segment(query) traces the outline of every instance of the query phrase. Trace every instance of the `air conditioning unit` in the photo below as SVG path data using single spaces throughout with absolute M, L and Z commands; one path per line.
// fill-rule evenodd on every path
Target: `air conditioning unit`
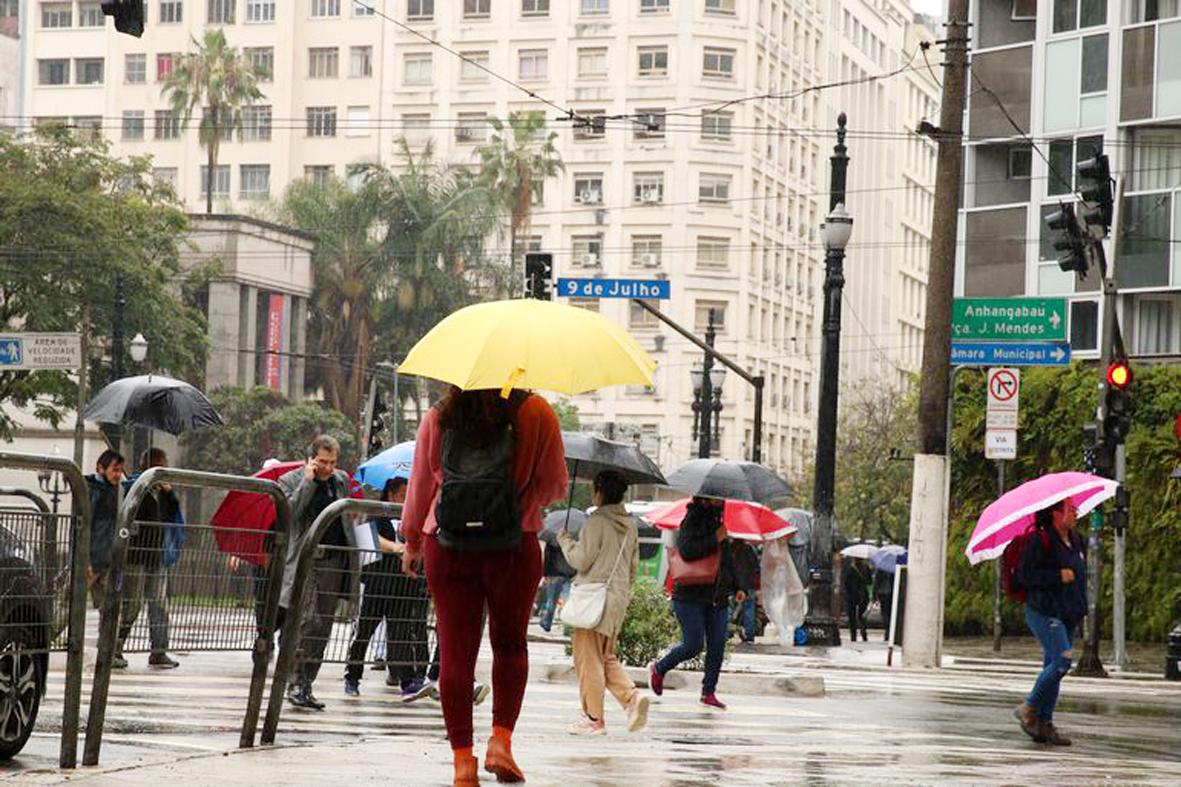
M 658 190 L 654 189 L 644 189 L 641 193 L 641 197 L 640 201 L 644 204 L 658 204 L 661 200 L 661 196 Z
M 653 253 L 646 253 L 641 255 L 640 256 L 640 266 L 648 268 L 658 268 L 660 265 L 660 259 L 658 255 Z
M 659 334 L 654 337 L 654 352 L 663 352 L 665 343 L 665 335 Z
M 585 189 L 580 192 L 580 201 L 584 204 L 601 204 L 602 198 L 601 192 L 596 189 Z
M 466 127 L 457 127 L 455 130 L 455 138 L 459 141 L 468 141 L 474 139 L 474 134 L 473 129 Z
M 579 266 L 586 268 L 596 268 L 600 266 L 599 257 L 597 254 L 591 253 L 584 253 L 578 257 Z

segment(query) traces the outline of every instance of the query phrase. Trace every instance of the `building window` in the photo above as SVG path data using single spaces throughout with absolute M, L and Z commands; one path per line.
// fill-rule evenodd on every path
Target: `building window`
M 433 80 L 433 62 L 431 53 L 413 53 L 404 55 L 404 67 L 403 82 L 407 85 L 430 85 Z
M 719 301 L 696 301 L 694 308 L 694 325 L 696 331 L 703 332 L 707 329 L 710 311 L 714 311 L 715 327 L 719 333 L 725 332 L 727 303 Z
M 636 204 L 647 205 L 655 205 L 663 203 L 664 191 L 664 172 L 637 172 L 634 177 L 633 190 L 633 200 Z
M 713 141 L 732 142 L 732 127 L 734 114 L 730 112 L 707 112 L 702 113 L 701 124 L 701 140 L 706 141 Z
M 1008 151 L 1008 178 L 1014 180 L 1027 180 L 1031 178 L 1032 172 L 1032 147 L 1010 147 Z
M 578 77 L 583 78 L 590 78 L 605 77 L 608 72 L 607 60 L 608 49 L 604 47 L 595 47 L 593 48 L 579 48 L 578 53 Z
M 731 15 L 735 15 L 735 0 L 705 0 L 705 12 L 710 13 Z
M 460 75 L 461 81 L 476 82 L 484 82 L 488 80 L 489 56 L 489 50 L 461 52 L 462 57 Z
M 307 108 L 306 112 L 307 122 L 307 136 L 312 137 L 336 137 L 337 108 L 333 106 L 316 106 Z
M 1138 304 L 1135 336 L 1136 354 L 1164 354 L 1172 352 L 1173 315 L 1173 303 L 1168 299 L 1143 297 Z
M 701 174 L 699 181 L 699 201 L 703 203 L 724 204 L 729 202 L 730 197 L 731 177 L 727 175 L 707 174 Z
M 1102 149 L 1103 136 L 1086 136 L 1075 139 L 1052 140 L 1049 145 L 1049 176 L 1047 180 L 1048 195 L 1052 196 L 1073 193 L 1075 189 L 1076 168 L 1078 164 L 1092 158 Z
M 667 119 L 665 109 L 660 108 L 654 109 L 638 109 L 633 122 L 635 140 L 653 140 L 664 139 Z
M 100 3 L 96 2 L 83 2 L 79 4 L 79 19 L 78 26 L 92 28 L 105 26 L 105 18 Z
M 416 113 L 402 115 L 402 134 L 409 145 L 416 146 L 424 145 L 431 139 L 430 118 L 430 113 Z
M 483 19 L 490 17 L 490 8 L 491 0 L 463 0 L 463 17 L 466 19 Z
M 521 12 L 522 16 L 531 17 L 543 17 L 549 15 L 550 7 L 550 0 L 522 0 Z
M 334 174 L 334 168 L 330 165 L 309 165 L 304 167 L 304 179 L 316 184 L 324 184 L 330 181 Z
M 159 184 L 167 184 L 175 192 L 178 185 L 178 170 L 174 167 L 162 167 L 152 169 L 152 178 Z
M 424 21 L 433 19 L 434 5 L 434 0 L 407 0 L 407 17 L 409 21 Z
M 697 240 L 696 257 L 696 264 L 698 268 L 712 270 L 729 270 L 729 239 L 722 237 L 715 237 L 699 236 Z
M 274 22 L 275 18 L 276 7 L 275 0 L 246 0 L 246 4 L 245 8 L 246 12 L 245 21 L 248 23 L 267 23 Z
M 349 106 L 346 110 L 346 120 L 345 137 L 366 137 L 370 136 L 370 110 L 368 105 L 363 106 Z
M 122 119 L 121 136 L 123 141 L 138 141 L 144 139 L 144 133 L 145 123 L 143 111 L 131 110 L 125 110 L 122 114 Z
M 574 200 L 575 204 L 596 205 L 602 204 L 603 198 L 603 173 L 579 173 L 574 175 Z
M 72 3 L 41 3 L 41 27 L 46 28 L 68 28 L 72 26 Z
M 102 123 L 102 117 L 98 116 L 80 116 L 72 118 L 72 122 L 76 134 L 79 138 L 87 140 L 94 140 L 101 137 Z
M 734 62 L 736 50 L 727 48 L 705 47 L 703 54 L 703 76 L 729 79 L 734 77 Z
M 628 313 L 628 325 L 629 329 L 648 330 L 658 328 L 660 325 L 658 318 L 645 308 L 632 300 L 629 300 Z M 660 302 L 657 301 L 651 304 L 659 307 Z
M 317 18 L 330 17 L 340 17 L 340 0 L 311 0 L 311 8 L 310 15 Z
M 596 298 L 569 298 L 567 301 L 568 305 L 572 307 L 582 309 L 596 313 L 600 311 L 600 300 Z
M 642 46 L 637 49 L 638 57 L 638 76 L 647 77 L 666 76 L 668 72 L 668 46 Z
M 581 14 L 586 15 L 592 15 L 605 14 L 609 13 L 609 0 L 580 0 L 580 4 Z
M 670 0 L 640 0 L 640 14 L 659 14 L 668 13 L 669 9 Z
M 104 80 L 104 60 L 101 58 L 80 58 L 75 60 L 75 72 L 77 84 L 88 85 L 101 85 Z
M 125 56 L 125 82 L 128 84 L 142 84 L 146 82 L 146 54 L 129 54 Z
M 574 121 L 573 130 L 573 138 L 577 141 L 601 140 L 605 137 L 606 125 L 605 110 L 600 108 L 580 111 Z
M 602 264 L 603 237 L 601 234 L 572 236 L 573 254 L 571 264 L 573 268 L 600 268 Z
M 258 81 L 272 81 L 274 70 L 274 47 L 269 47 L 244 48 L 243 52 L 250 63 Z
M 1107 0 L 1053 0 L 1053 32 L 1057 33 L 1106 24 Z
M 272 137 L 272 107 L 268 105 L 254 105 L 241 108 L 241 120 L 240 137 L 244 142 L 255 141 L 269 141 Z
M 1081 300 L 1070 303 L 1070 342 L 1073 350 L 1096 350 L 1098 343 L 1098 302 L 1093 300 Z
M 455 138 L 457 142 L 470 143 L 483 143 L 487 136 L 487 117 L 485 112 L 460 112 L 458 116 L 458 123 L 455 130 Z
M 637 268 L 658 269 L 662 266 L 662 235 L 632 235 L 632 266 Z
M 230 192 L 230 165 L 217 165 L 213 172 L 213 197 L 218 198 L 229 198 Z M 207 196 L 209 189 L 208 167 L 203 164 L 200 168 L 200 193 L 201 197 Z
M 352 5 L 352 15 L 355 17 L 371 17 L 375 15 L 376 9 L 367 2 L 359 2 L 359 0 L 353 0 Z
M 159 6 L 158 21 L 159 24 L 178 24 L 183 22 L 183 0 L 160 0 Z
M 308 52 L 309 58 L 309 78 L 334 78 L 338 77 L 339 57 L 339 50 L 335 47 L 320 47 L 316 48 L 309 48 Z
M 240 165 L 240 198 L 245 199 L 266 199 L 269 195 L 270 166 L 264 164 L 244 165 Z
M 178 139 L 180 135 L 181 123 L 181 119 L 179 115 L 170 110 L 158 110 L 155 112 L 154 135 L 155 140 L 167 140 Z
M 214 123 L 221 140 L 225 142 L 232 141 L 236 124 L 232 111 L 228 108 L 223 108 L 224 117 Z M 210 107 L 203 107 L 202 122 L 211 117 L 213 113 Z
M 236 0 L 207 0 L 207 24 L 233 24 L 235 20 L 235 10 Z M 228 170 L 227 173 L 227 179 L 226 196 L 228 196 Z
M 40 59 L 38 63 L 38 84 L 43 85 L 64 85 L 69 84 L 70 67 L 68 59 Z
M 519 78 L 523 80 L 545 80 L 548 76 L 548 50 L 542 49 L 524 49 L 519 51 Z
M 157 71 L 156 82 L 162 82 L 165 80 L 172 69 L 178 57 L 177 53 L 159 53 L 156 57 L 156 73 Z
M 367 78 L 373 75 L 373 46 L 354 46 L 350 48 L 350 77 L 357 78 Z

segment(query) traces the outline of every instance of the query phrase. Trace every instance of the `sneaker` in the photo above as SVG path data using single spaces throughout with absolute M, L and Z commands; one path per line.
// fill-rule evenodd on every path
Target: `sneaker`
M 111 664 L 111 668 L 120 670 L 128 668 L 128 663 L 121 653 L 118 653 L 113 656 Z
M 323 710 L 325 706 L 315 698 L 309 689 L 298 684 L 293 684 L 288 687 L 287 696 L 288 701 L 297 707 L 315 710 Z
M 473 705 L 480 705 L 485 701 L 491 692 L 490 687 L 486 684 L 479 682 L 475 682 L 473 689 Z
M 1033 709 L 1023 702 L 1014 709 L 1013 714 L 1020 724 L 1022 730 L 1032 739 L 1038 743 L 1044 743 L 1046 740 L 1042 731 L 1042 722 L 1038 720 Z
M 440 701 L 440 695 L 437 682 L 428 680 L 426 684 L 427 696 L 434 701 Z
M 726 710 L 727 706 L 717 697 L 715 693 L 711 693 L 707 694 L 703 694 L 700 699 L 701 704 L 715 708 L 719 710 Z
M 309 687 L 305 692 L 304 695 L 308 707 L 315 710 L 320 711 L 324 710 L 325 704 L 316 698 Z
M 583 715 L 579 720 L 570 725 L 568 732 L 573 735 L 606 735 L 605 720 L 593 720 Z
M 1057 746 L 1068 746 L 1072 745 L 1071 739 L 1060 734 L 1051 722 L 1041 722 L 1041 734 L 1045 742 Z
M 424 680 L 420 678 L 415 678 L 401 683 L 401 689 L 400 698 L 402 702 L 407 703 L 416 701 L 426 696 L 429 690 Z
M 159 669 L 173 669 L 179 667 L 179 662 L 171 658 L 164 652 L 157 652 L 150 655 L 148 661 L 148 666 Z
M 649 686 L 653 694 L 659 697 L 663 694 L 664 677 L 657 669 L 657 661 L 653 660 L 648 666 L 649 674 Z
M 360 696 L 359 685 L 359 681 L 353 680 L 346 678 L 344 682 L 344 692 L 347 696 L 358 697 Z
M 650 700 L 644 696 L 637 690 L 633 694 L 631 699 L 628 704 L 627 711 L 628 715 L 627 728 L 628 732 L 636 732 L 642 729 L 646 726 L 650 704 Z

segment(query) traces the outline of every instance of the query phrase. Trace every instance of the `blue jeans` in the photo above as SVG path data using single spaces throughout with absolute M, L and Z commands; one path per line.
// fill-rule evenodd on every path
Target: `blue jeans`
M 705 667 L 702 686 L 702 695 L 713 694 L 716 690 L 724 653 L 729 621 L 729 611 L 727 606 L 716 607 L 673 599 L 672 604 L 673 611 L 678 620 L 682 634 L 682 641 L 657 662 L 656 671 L 663 676 L 682 663 L 695 657 L 700 653 L 704 644 L 706 648 Z
M 541 628 L 548 632 L 551 628 L 559 599 L 564 599 L 568 596 L 571 583 L 570 579 L 558 576 L 544 578 L 544 597 L 540 622 Z
M 1058 699 L 1060 682 L 1071 669 L 1073 627 L 1067 625 L 1057 618 L 1046 616 L 1026 604 L 1025 615 L 1027 624 L 1042 646 L 1044 654 L 1044 665 L 1025 701 L 1027 705 L 1033 709 L 1040 720 L 1050 723 Z
M 742 637 L 744 641 L 753 641 L 756 636 L 756 602 L 753 593 L 740 604 L 733 604 L 731 614 L 738 613 L 738 621 L 740 628 Z

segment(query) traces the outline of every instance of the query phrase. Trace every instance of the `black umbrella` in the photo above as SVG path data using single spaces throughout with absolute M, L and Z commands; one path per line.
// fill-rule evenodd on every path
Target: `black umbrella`
M 694 459 L 679 468 L 668 477 L 668 486 L 691 495 L 765 503 L 771 500 L 787 498 L 791 495 L 791 488 L 788 483 L 771 470 L 757 463 L 716 459 Z
M 543 520 L 544 530 L 538 535 L 542 541 L 548 544 L 557 544 L 557 533 L 566 528 L 573 535 L 577 535 L 585 523 L 588 517 L 586 513 L 581 510 L 570 508 L 552 510 Z
M 666 484 L 665 477 L 655 463 L 634 445 L 612 441 L 595 434 L 565 431 L 563 435 L 567 465 L 571 477 L 592 478 L 603 470 L 612 470 L 620 473 L 628 484 Z
M 116 380 L 105 387 L 90 401 L 83 414 L 85 419 L 101 423 L 135 425 L 163 431 L 174 435 L 204 427 L 222 425 L 224 421 L 204 394 L 186 382 L 158 375 L 143 375 Z

